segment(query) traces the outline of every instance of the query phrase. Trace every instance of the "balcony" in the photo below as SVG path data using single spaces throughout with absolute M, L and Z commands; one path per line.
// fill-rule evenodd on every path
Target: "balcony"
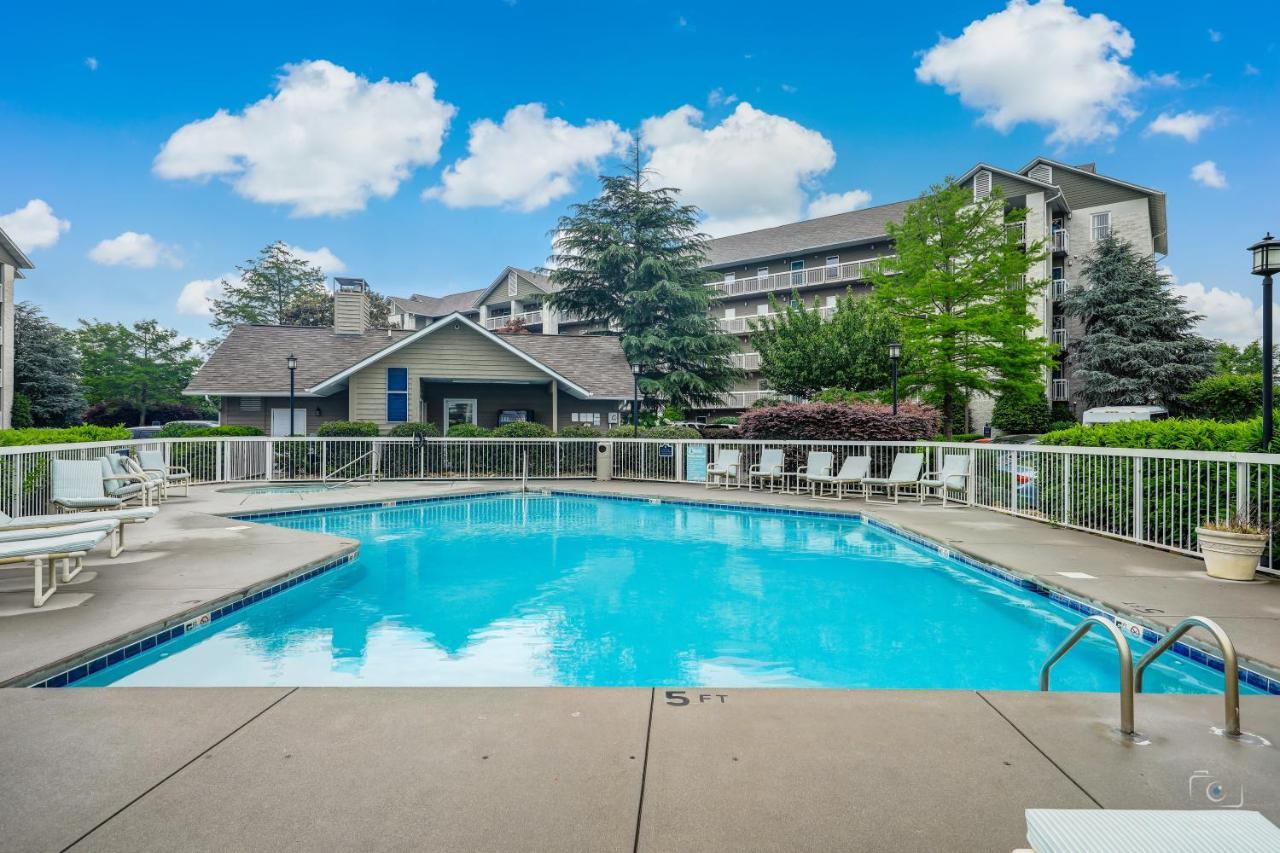
M 713 288 L 725 298 L 827 285 L 832 285 L 863 280 L 884 258 L 866 260 L 819 266 L 761 276 L 711 282 L 707 286 Z
M 1052 402 L 1070 402 L 1070 396 L 1069 381 L 1066 379 L 1052 379 L 1050 392 Z
M 1005 225 L 1006 230 L 1012 242 L 1021 245 L 1025 245 L 1026 241 L 1026 222 L 1016 222 L 1014 223 L 1009 223 Z
M 1053 279 L 1051 285 L 1051 292 L 1053 301 L 1058 301 L 1065 298 L 1068 290 L 1068 282 L 1064 279 Z
M 748 315 L 737 317 L 725 317 L 718 320 L 721 331 L 729 334 L 744 335 L 752 332 L 751 325 L 767 318 L 774 319 L 784 316 L 784 312 L 770 312 L 762 314 Z M 822 306 L 818 310 L 823 320 L 830 320 L 836 310 L 835 306 Z
M 760 354 L 755 352 L 741 353 L 730 356 L 730 360 L 737 368 L 748 371 L 759 371 L 761 362 Z
M 1053 253 L 1067 253 L 1069 250 L 1069 233 L 1063 229 L 1055 229 L 1051 235 L 1051 249 Z
M 791 402 L 799 401 L 798 398 L 768 390 L 751 390 L 749 391 L 740 391 L 728 392 L 724 394 L 721 404 L 709 406 L 709 408 L 742 409 L 749 408 L 761 399 L 781 400 Z
M 485 321 L 484 327 L 491 331 L 501 330 L 514 322 L 521 322 L 525 328 L 543 324 L 543 310 L 536 310 L 512 314 L 488 317 Z
M 1052 342 L 1064 350 L 1067 348 L 1068 338 L 1066 329 L 1058 328 L 1052 330 Z

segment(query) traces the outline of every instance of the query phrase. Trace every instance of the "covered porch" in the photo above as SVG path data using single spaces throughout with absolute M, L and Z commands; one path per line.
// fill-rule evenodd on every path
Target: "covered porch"
M 434 423 L 447 435 L 448 428 L 462 424 L 471 424 L 487 429 L 492 429 L 505 423 L 522 420 L 542 424 L 558 432 L 566 426 L 583 423 L 604 430 L 622 423 L 623 400 L 583 399 L 569 392 L 556 381 L 517 380 L 483 381 L 421 377 L 418 384 L 419 408 L 417 420 Z

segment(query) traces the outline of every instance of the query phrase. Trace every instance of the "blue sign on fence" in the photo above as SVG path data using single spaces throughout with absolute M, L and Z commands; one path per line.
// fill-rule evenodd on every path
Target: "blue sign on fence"
M 685 446 L 685 470 L 686 480 L 690 482 L 705 482 L 707 477 L 707 446 L 703 444 L 690 444 Z
M 674 446 L 671 444 L 663 444 L 659 446 L 658 454 L 662 458 L 674 458 Z

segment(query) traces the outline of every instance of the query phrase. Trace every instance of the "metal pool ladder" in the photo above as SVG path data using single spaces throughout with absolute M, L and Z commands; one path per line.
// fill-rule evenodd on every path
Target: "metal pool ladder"
M 1131 651 L 1122 633 L 1114 623 L 1098 615 L 1091 615 L 1081 622 L 1046 661 L 1040 671 L 1040 691 L 1048 691 L 1050 687 L 1050 671 L 1054 664 L 1060 659 L 1081 639 L 1097 625 L 1109 634 L 1116 646 L 1119 655 L 1120 673 L 1120 732 L 1128 737 L 1134 735 L 1134 676 Z
M 1225 723 L 1224 734 L 1231 737 L 1241 736 L 1239 706 L 1239 672 L 1236 652 L 1232 642 L 1224 630 L 1212 620 L 1205 617 L 1192 616 L 1185 619 L 1165 635 L 1161 641 L 1140 658 L 1135 672 L 1134 685 L 1137 692 L 1141 693 L 1144 671 L 1160 655 L 1173 646 L 1175 642 L 1194 627 L 1202 627 L 1212 635 L 1222 654 L 1224 674 Z

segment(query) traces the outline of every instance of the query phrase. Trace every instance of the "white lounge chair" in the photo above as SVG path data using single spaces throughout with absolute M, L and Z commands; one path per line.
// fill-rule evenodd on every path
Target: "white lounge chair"
M 34 571 L 33 607 L 40 607 L 56 592 L 58 582 L 55 561 L 64 561 L 63 574 L 73 579 L 83 568 L 83 557 L 107 537 L 108 533 L 99 531 L 68 535 L 33 538 L 18 541 L 0 542 L 0 565 L 32 563 Z M 49 567 L 49 580 L 47 588 L 44 582 L 43 570 L 46 563 Z M 75 573 L 69 572 L 69 562 L 74 559 L 77 567 Z
M 113 453 L 99 458 L 99 462 L 102 473 L 104 490 L 108 496 L 118 497 L 127 502 L 136 498 L 146 507 L 158 501 L 161 483 L 131 467 L 133 460 L 126 456 Z
M 189 490 L 191 474 L 184 466 L 166 465 L 162 451 L 156 450 L 138 450 L 137 455 L 138 464 L 145 473 L 160 475 L 163 479 L 163 491 L 166 496 L 170 487 L 181 485 L 184 490 L 184 496 L 189 496 Z
M 721 479 L 723 488 L 740 488 L 740 468 L 741 452 L 737 450 L 723 450 L 717 456 L 714 462 L 707 466 L 707 477 L 705 488 L 712 488 L 717 477 Z M 734 485 L 730 485 L 730 476 L 734 481 Z
M 785 465 L 783 449 L 764 449 L 761 454 L 760 461 L 748 469 L 748 487 L 749 491 L 753 490 L 755 480 L 768 480 L 769 490 L 773 491 L 774 485 L 777 480 L 784 477 Z
M 919 489 L 919 482 L 924 462 L 924 453 L 898 453 L 895 457 L 889 476 L 881 478 L 868 477 L 863 480 L 864 493 L 868 502 L 898 504 L 901 490 L 905 488 Z M 878 489 L 883 491 L 886 497 L 893 500 L 876 500 L 874 496 Z
M 120 521 L 113 519 L 104 518 L 55 527 L 50 526 L 24 529 L 4 530 L 0 529 L 0 543 L 23 542 L 33 540 L 101 533 L 112 537 L 112 557 L 116 556 L 119 552 L 116 547 L 116 539 L 121 528 Z M 62 581 L 71 581 L 79 571 L 79 567 L 75 573 L 69 572 L 69 566 L 64 566 Z
M 121 509 L 90 512 L 77 512 L 37 515 L 13 518 L 0 510 L 0 534 L 12 531 L 46 528 L 65 528 L 88 522 L 92 523 L 110 520 L 118 521 L 120 525 L 113 538 L 111 556 L 116 557 L 124 548 L 124 526 L 129 524 L 144 523 L 156 515 L 160 511 L 155 507 L 133 507 Z
M 812 498 L 816 499 L 840 501 L 845 495 L 845 487 L 850 486 L 859 486 L 870 472 L 871 456 L 848 456 L 844 460 L 840 469 L 835 475 L 807 475 L 806 478 L 813 490 Z M 829 488 L 828 493 L 824 495 L 821 489 L 825 486 Z
M 967 454 L 944 455 L 941 471 L 925 472 L 918 489 L 920 503 L 924 503 L 927 497 L 938 497 L 945 508 L 948 501 L 948 492 L 953 490 L 963 492 L 967 491 L 970 458 Z
M 794 474 L 796 481 L 796 494 L 802 492 L 801 481 L 808 482 L 811 476 L 829 476 L 833 465 L 833 453 L 823 451 L 810 451 L 807 456 L 805 465 L 801 466 Z M 812 489 L 811 485 L 807 488 Z
M 124 506 L 123 498 L 106 495 L 101 460 L 68 460 L 54 459 L 52 463 L 52 496 L 50 502 L 55 506 L 68 511 L 79 511 L 105 509 L 118 509 Z

